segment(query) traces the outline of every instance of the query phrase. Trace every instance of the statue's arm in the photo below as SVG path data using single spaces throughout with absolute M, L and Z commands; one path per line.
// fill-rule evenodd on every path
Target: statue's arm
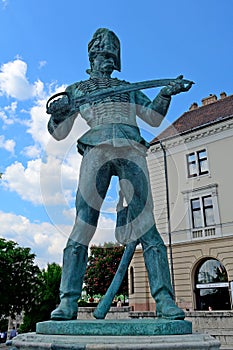
M 76 113 L 68 118 L 63 120 L 64 121 L 55 121 L 51 115 L 49 122 L 48 123 L 48 130 L 51 135 L 58 141 L 65 139 L 70 132 L 72 128 L 77 115 Z
M 136 108 L 136 112 L 139 117 L 143 120 L 150 125 L 154 127 L 158 127 L 160 125 L 166 114 L 170 105 L 171 97 L 167 96 L 163 96 L 161 92 L 157 95 L 153 101 L 150 100 L 145 94 L 140 91 L 138 91 L 135 95 Z
M 193 82 L 186 84 L 183 80 L 183 75 L 177 77 L 175 81 L 170 82 L 168 85 L 161 89 L 159 93 L 152 102 L 146 95 L 139 91 L 135 94 L 136 97 L 137 115 L 146 122 L 150 125 L 156 127 L 160 125 L 163 119 L 167 113 L 171 100 L 172 96 L 180 93 L 188 91 L 192 86 Z
M 70 132 L 73 126 L 75 120 L 77 116 L 78 112 L 74 113 L 71 111 L 71 107 L 69 102 L 67 96 L 63 96 L 65 97 L 59 98 L 60 99 L 54 101 L 50 104 L 50 108 L 51 114 L 48 124 L 48 130 L 51 135 L 58 141 L 64 139 Z M 72 95 L 73 91 L 73 87 L 71 84 L 66 90 L 66 91 L 68 95 Z

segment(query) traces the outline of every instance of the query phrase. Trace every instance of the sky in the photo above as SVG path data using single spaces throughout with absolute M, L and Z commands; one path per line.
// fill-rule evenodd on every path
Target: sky
M 193 80 L 195 84 L 190 91 L 173 97 L 169 112 L 159 128 L 152 128 L 144 123 L 139 124 L 143 136 L 149 141 L 187 110 L 194 101 L 201 105 L 201 99 L 211 94 L 219 95 L 223 90 L 230 96 L 233 92 L 232 84 L 233 72 L 233 24 L 232 20 L 233 0 L 146 0 L 142 1 L 120 0 L 79 1 L 75 0 L 60 1 L 46 0 L 0 0 L 0 165 L 0 171 L 3 175 L 0 181 L 0 237 L 16 241 L 21 246 L 30 247 L 32 252 L 36 254 L 36 263 L 43 267 L 52 262 L 61 263 L 63 249 L 73 225 L 75 216 L 75 200 L 81 157 L 76 150 L 76 140 L 89 128 L 79 116 L 70 134 L 65 140 L 58 142 L 51 137 L 47 130 L 48 116 L 45 109 L 46 102 L 51 95 L 61 91 L 74 82 L 87 79 L 86 69 L 89 68 L 87 45 L 96 29 L 104 27 L 114 30 L 121 42 L 121 72 L 114 72 L 113 76 L 130 82 L 166 78 L 174 78 L 181 74 L 187 79 Z M 114 241 L 115 209 L 118 188 L 117 181 L 112 181 L 101 214 L 96 233 L 91 243 L 95 244 Z M 151 89 L 145 92 L 151 98 L 155 97 L 159 90 Z

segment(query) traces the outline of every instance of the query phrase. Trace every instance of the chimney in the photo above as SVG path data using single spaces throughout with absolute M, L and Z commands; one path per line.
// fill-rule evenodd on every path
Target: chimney
M 225 92 L 221 92 L 220 95 L 220 99 L 223 99 L 228 96 L 227 95 Z
M 207 97 L 202 99 L 202 106 L 204 106 L 217 101 L 217 96 L 212 94 L 211 94 Z
M 196 102 L 192 103 L 193 104 L 189 107 L 189 111 L 190 111 L 194 110 L 198 108 L 198 104 Z

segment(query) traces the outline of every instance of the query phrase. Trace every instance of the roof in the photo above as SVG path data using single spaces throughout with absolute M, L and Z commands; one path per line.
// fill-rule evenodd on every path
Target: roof
M 211 124 L 219 122 L 229 118 L 233 117 L 233 95 L 225 97 L 208 104 L 200 106 L 188 111 L 183 114 L 171 125 L 162 132 L 155 138 L 151 142 L 152 145 L 160 141 L 168 138 L 172 138 L 181 134 L 191 132 L 198 128 L 209 126 Z

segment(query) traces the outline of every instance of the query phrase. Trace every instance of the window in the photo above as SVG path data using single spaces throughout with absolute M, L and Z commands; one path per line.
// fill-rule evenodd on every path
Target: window
M 213 236 L 217 237 L 221 236 L 222 232 L 221 233 L 220 217 L 218 201 L 218 184 L 213 183 L 208 185 L 194 188 L 183 191 L 185 212 L 187 213 L 186 218 L 186 222 L 187 232 L 191 240 L 194 239 L 196 240 L 203 239 L 213 238 Z
M 205 149 L 195 152 L 193 152 L 187 155 L 187 161 L 188 173 L 188 177 L 195 177 L 200 175 L 209 174 L 208 165 L 207 153 Z
M 197 228 L 215 225 L 214 214 L 212 198 L 211 194 L 207 196 L 200 197 L 192 199 L 191 200 L 191 204 L 192 220 L 193 228 Z

